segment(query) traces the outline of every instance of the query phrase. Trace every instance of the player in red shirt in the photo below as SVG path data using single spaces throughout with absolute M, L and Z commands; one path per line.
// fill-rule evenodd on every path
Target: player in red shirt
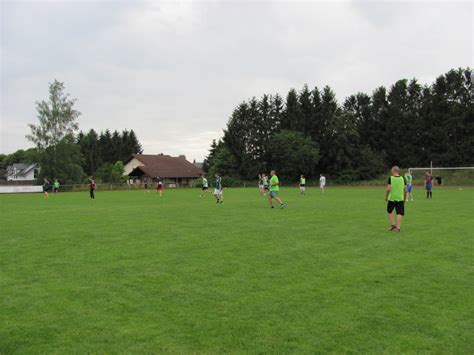
M 158 180 L 158 182 L 157 182 L 156 186 L 157 194 L 158 192 L 161 198 L 163 191 L 163 182 L 159 177 Z
M 95 195 L 94 193 L 96 188 L 96 184 L 92 176 L 89 176 L 88 180 L 89 182 L 88 186 L 89 184 L 90 199 L 95 199 Z

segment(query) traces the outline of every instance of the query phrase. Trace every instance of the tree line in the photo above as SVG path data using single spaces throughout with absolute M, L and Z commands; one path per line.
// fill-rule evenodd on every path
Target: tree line
M 79 127 L 76 120 L 80 116 L 80 112 L 74 109 L 75 99 L 71 99 L 65 92 L 65 87 L 63 83 L 56 80 L 49 86 L 49 99 L 36 103 L 38 123 L 29 125 L 31 133 L 26 137 L 37 146 L 26 150 L 20 150 L 8 155 L 0 155 L 0 172 L 4 177 L 7 166 L 16 163 L 38 163 L 40 167 L 38 178 L 41 182 L 42 178 L 57 179 L 64 184 L 81 183 L 87 176 L 94 175 L 99 182 L 123 182 L 123 163 L 130 155 L 142 152 L 142 148 L 133 130 L 120 132 L 116 130 L 112 133 L 108 130 L 98 133 L 92 129 L 86 133 L 81 131 L 77 133 Z
M 235 179 L 254 180 L 258 173 L 275 168 L 284 179 L 295 181 L 301 173 L 310 177 L 322 172 L 338 182 L 346 182 L 373 178 L 386 171 L 392 164 L 404 167 L 425 166 L 431 161 L 438 166 L 474 165 L 474 121 L 471 102 L 471 69 L 458 68 L 441 75 L 430 85 L 422 85 L 415 79 L 403 79 L 396 82 L 388 89 L 382 86 L 375 89 L 372 94 L 360 93 L 348 96 L 342 104 L 338 103 L 334 91 L 328 86 L 310 89 L 306 84 L 299 92 L 292 88 L 284 99 L 279 95 L 264 95 L 259 99 L 254 97 L 239 104 L 231 114 L 222 139 L 213 141 L 203 167 L 212 174 L 217 171 L 221 174 Z

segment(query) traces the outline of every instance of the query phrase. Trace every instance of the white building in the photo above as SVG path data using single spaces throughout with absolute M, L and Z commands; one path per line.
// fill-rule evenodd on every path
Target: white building
M 37 164 L 31 164 L 15 163 L 12 165 L 7 167 L 7 171 L 6 175 L 7 181 L 33 181 L 37 178 L 37 174 L 39 170 Z

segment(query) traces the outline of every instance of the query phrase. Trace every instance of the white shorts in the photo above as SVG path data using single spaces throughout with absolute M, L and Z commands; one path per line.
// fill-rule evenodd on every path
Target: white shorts
M 222 190 L 216 189 L 215 188 L 213 194 L 216 195 L 222 195 L 223 194 Z
M 259 185 L 259 189 L 262 190 L 264 189 L 264 185 Z

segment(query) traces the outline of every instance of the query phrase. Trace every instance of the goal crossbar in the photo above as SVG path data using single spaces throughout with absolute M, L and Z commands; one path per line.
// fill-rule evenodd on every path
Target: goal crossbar
M 441 170 L 469 170 L 474 169 L 474 166 L 470 166 L 472 167 L 430 167 L 410 168 L 408 169 L 410 173 L 413 171 L 418 171 L 422 170 L 426 171 Z

